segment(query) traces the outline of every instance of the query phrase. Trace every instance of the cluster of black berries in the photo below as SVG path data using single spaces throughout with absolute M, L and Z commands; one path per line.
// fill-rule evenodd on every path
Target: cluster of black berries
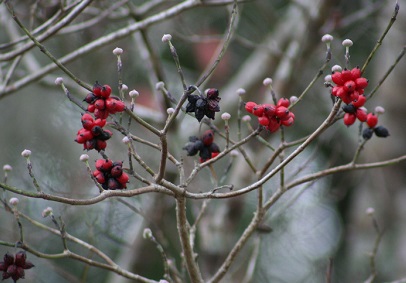
M 219 90 L 212 88 L 206 91 L 206 98 L 202 95 L 198 95 L 188 94 L 188 103 L 186 107 L 186 112 L 194 112 L 196 119 L 200 122 L 205 115 L 209 118 L 214 119 L 215 117 L 215 112 L 219 112 L 220 110 L 219 104 L 218 104 L 221 99 L 219 96 Z
M 0 271 L 2 271 L 2 280 L 9 279 L 7 278 L 12 278 L 15 282 L 20 279 L 24 279 L 25 275 L 25 269 L 29 269 L 35 266 L 31 262 L 27 260 L 26 259 L 26 255 L 25 251 L 19 251 L 14 257 L 11 253 L 7 253 L 4 255 L 3 262 L 0 262 Z
M 193 136 L 189 137 L 189 142 L 182 148 L 187 151 L 187 156 L 195 156 L 199 151 L 200 161 L 201 163 L 215 157 L 219 154 L 220 150 L 217 144 L 213 142 L 214 138 L 214 132 L 211 130 L 207 130 L 200 138 Z
M 112 160 L 106 159 L 97 160 L 95 165 L 97 170 L 93 171 L 93 175 L 99 184 L 100 183 L 105 190 L 118 190 L 125 189 L 129 180 L 129 175 L 123 172 L 122 165 L 122 161 L 114 162 L 110 161 Z

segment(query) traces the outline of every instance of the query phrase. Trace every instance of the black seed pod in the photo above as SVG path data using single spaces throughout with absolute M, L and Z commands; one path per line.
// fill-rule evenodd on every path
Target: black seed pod
M 384 127 L 383 126 L 379 126 L 374 128 L 374 133 L 375 131 L 376 136 L 381 137 L 388 137 L 390 135 L 388 130 Z
M 363 131 L 362 135 L 365 140 L 367 140 L 371 138 L 374 132 L 375 131 L 371 128 L 365 128 Z

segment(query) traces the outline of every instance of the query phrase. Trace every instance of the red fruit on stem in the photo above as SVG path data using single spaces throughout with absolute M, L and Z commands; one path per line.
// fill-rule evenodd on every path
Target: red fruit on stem
M 361 71 L 359 67 L 359 66 L 356 67 L 351 70 L 351 80 L 355 81 L 356 79 L 361 77 Z
M 275 114 L 278 118 L 283 119 L 288 116 L 290 111 L 288 110 L 289 109 L 283 106 L 280 106 L 276 108 Z
M 95 96 L 100 97 L 101 95 L 101 91 L 103 86 L 101 85 L 96 81 L 96 83 L 94 85 L 92 90 Z
M 368 80 L 365 78 L 363 77 L 361 77 L 355 80 L 355 81 L 357 88 L 359 88 L 363 89 L 367 87 L 368 85 Z
M 105 86 L 104 84 L 101 90 L 101 96 L 105 98 L 108 98 L 110 95 L 112 91 L 111 87 L 109 85 L 105 84 Z
M 214 134 L 213 130 L 206 130 L 202 136 L 201 139 L 204 145 L 208 146 L 212 144 L 214 139 Z
M 91 113 L 93 113 L 95 110 L 96 109 L 94 104 L 89 104 L 87 108 L 87 111 Z
M 108 159 L 109 160 L 103 159 L 97 159 L 95 165 L 96 169 L 100 171 L 106 172 L 110 171 L 113 166 L 113 162 L 112 161 Z
M 357 108 L 362 107 L 365 103 L 366 101 L 366 97 L 363 95 L 359 95 L 358 98 L 359 99 L 353 100 L 352 104 Z
M 103 110 L 105 109 L 105 100 L 103 99 L 97 99 L 94 104 L 96 109 Z
M 276 109 L 275 105 L 271 104 L 263 104 L 264 109 L 264 113 L 268 118 L 275 115 L 275 111 Z
M 95 148 L 97 151 L 104 150 L 107 146 L 107 145 L 106 141 L 102 140 L 97 139 L 99 140 L 96 141 L 96 145 Z
M 344 124 L 348 126 L 353 125 L 356 119 L 356 115 L 352 113 L 345 113 L 344 116 Z
M 341 73 L 341 77 L 344 83 L 352 79 L 351 71 L 347 69 L 344 69 Z
M 100 170 L 95 170 L 93 173 L 93 175 L 97 181 L 98 183 L 103 184 L 107 181 L 106 180 L 103 172 L 99 171 Z
M 367 113 L 362 109 L 357 109 L 356 114 L 356 116 L 361 122 L 365 122 L 367 119 Z
M 122 101 L 117 101 L 116 104 L 115 110 L 113 111 L 118 112 L 120 112 L 124 111 L 125 107 L 126 107 L 124 102 Z
M 121 189 L 121 184 L 114 178 L 109 178 L 107 181 L 107 185 L 108 189 L 112 190 Z
M 289 107 L 290 103 L 289 99 L 285 98 L 280 98 L 277 103 L 277 106 L 280 106 Z
M 332 80 L 336 85 L 341 86 L 343 85 L 345 81 L 342 78 L 341 72 L 333 72 L 331 76 L 332 78 Z
M 353 91 L 349 93 L 349 99 L 352 101 L 358 100 L 359 96 L 359 92 L 357 91 Z
M 288 117 L 290 118 L 281 121 L 281 125 L 287 126 L 291 126 L 294 122 L 294 118 L 292 117 Z
M 116 180 L 125 188 L 126 188 L 126 184 L 129 182 L 129 178 L 128 173 L 127 175 L 124 171 L 119 177 L 116 177 Z
M 367 124 L 370 128 L 374 128 L 377 125 L 378 121 L 378 117 L 373 113 L 369 113 L 367 114 L 367 118 L 366 122 Z
M 345 82 L 343 87 L 345 91 L 350 92 L 350 91 L 354 91 L 355 90 L 355 86 L 356 86 L 354 81 L 350 80 Z
M 120 166 L 113 166 L 110 172 L 112 177 L 117 177 L 121 176 L 121 175 L 123 172 L 122 167 Z
M 253 112 L 252 112 L 255 116 L 259 117 L 263 115 L 264 111 L 264 106 L 262 105 L 257 105 L 253 107 Z
M 260 116 L 262 117 L 258 117 L 258 121 L 260 125 L 261 124 L 263 126 L 268 126 L 269 122 L 269 121 L 268 117 L 264 116 Z
M 253 113 L 253 109 L 257 104 L 254 102 L 250 102 L 252 101 L 245 103 L 245 108 L 247 112 L 252 113 Z
M 114 99 L 110 97 L 106 99 L 106 104 L 105 104 L 107 111 L 112 112 L 115 110 L 117 104 L 117 100 Z
M 90 130 L 84 129 L 85 130 L 81 130 L 79 136 L 80 136 L 84 139 L 87 140 L 93 139 L 94 135 L 93 134 Z
M 96 119 L 94 122 L 95 127 L 96 126 L 103 127 L 106 125 L 106 120 L 104 119 Z
M 280 125 L 276 119 L 277 118 L 272 118 L 274 119 L 270 119 L 269 124 L 267 128 L 271 133 L 275 132 L 279 129 Z

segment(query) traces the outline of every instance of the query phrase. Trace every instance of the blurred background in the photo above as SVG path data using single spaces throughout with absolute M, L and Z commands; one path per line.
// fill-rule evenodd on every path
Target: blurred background
M 376 257 L 377 282 L 388 282 L 406 277 L 406 219 L 405 162 L 384 168 L 341 173 L 291 189 L 267 212 L 264 231 L 257 231 L 240 254 L 223 282 L 358 282 L 367 280 L 371 273 L 369 257 L 377 235 L 366 208 L 374 208 L 376 221 L 384 233 Z M 271 103 L 270 92 L 261 84 L 264 78 L 271 77 L 277 97 L 299 96 L 319 70 L 325 59 L 325 46 L 320 39 L 326 33 L 333 35 L 332 58 L 324 73 L 328 75 L 332 66 L 345 64 L 342 40 L 349 38 L 354 42 L 351 52 L 350 66 L 362 65 L 389 22 L 395 7 L 395 1 L 309 0 L 286 1 L 272 0 L 247 1 L 239 3 L 234 34 L 224 58 L 210 78 L 201 88 L 219 88 L 221 111 L 213 123 L 223 131 L 222 112 L 230 112 L 231 139 L 237 140 L 238 88 L 246 89 L 243 101 Z M 222 44 L 229 25 L 231 6 L 212 0 L 147 25 L 142 29 L 92 48 L 90 44 L 157 15 L 183 1 L 93 1 L 70 23 L 42 43 L 57 58 L 72 56 L 66 66 L 81 80 L 92 85 L 95 81 L 112 86 L 114 95 L 118 93 L 117 59 L 111 51 L 116 47 L 124 48 L 122 82 L 139 93 L 134 112 L 158 128 L 164 125 L 169 104 L 155 88 L 157 81 L 163 81 L 174 98 L 179 99 L 182 94 L 182 85 L 168 47 L 161 40 L 163 34 L 171 34 L 188 84 L 193 85 L 212 62 Z M 74 97 L 82 100 L 88 92 L 59 70 L 35 47 L 14 56 L 28 41 L 11 17 L 4 2 L 0 0 L 0 165 L 10 164 L 13 169 L 8 175 L 7 184 L 29 191 L 35 191 L 21 152 L 30 148 L 34 172 L 44 192 L 75 198 L 87 198 L 97 195 L 98 191 L 79 158 L 83 147 L 74 142 L 82 111 L 67 99 L 60 87 L 54 84 L 55 77 L 61 76 Z M 175 203 L 172 198 L 156 194 L 148 194 L 125 199 L 112 199 L 90 206 L 72 206 L 19 196 L 21 212 L 46 225 L 53 227 L 51 220 L 40 215 L 50 205 L 56 217 L 61 216 L 69 233 L 101 249 L 125 269 L 159 281 L 163 275 L 162 259 L 154 244 L 142 237 L 143 229 L 149 227 L 175 266 L 182 272 L 179 241 L 175 218 Z M 204 278 L 208 279 L 216 272 L 252 217 L 256 204 L 256 192 L 241 197 L 210 201 L 197 230 L 196 249 Z M 379 122 L 391 131 L 387 139 L 373 138 L 365 145 L 359 162 L 375 162 L 405 155 L 405 100 L 402 95 L 405 88 L 406 63 L 403 59 L 366 106 L 370 112 L 378 105 L 386 109 Z M 286 168 L 286 180 L 350 162 L 358 145 L 358 126 L 347 127 L 339 120 Z M 36 268 L 26 271 L 26 282 L 132 282 L 109 272 L 68 259 L 49 260 L 27 255 Z M 323 86 L 323 75 L 317 81 L 303 101 L 294 108 L 295 124 L 285 130 L 286 141 L 292 141 L 312 133 L 329 113 L 332 104 L 328 89 Z M 406 0 L 399 0 L 400 10 L 396 21 L 364 75 L 370 82 L 366 92 L 371 91 L 395 60 L 406 42 Z M 42 34 L 58 22 L 61 0 L 12 1 L 17 17 L 31 30 L 45 26 L 38 34 Z M 182 112 L 168 137 L 170 152 L 179 160 L 183 157 L 187 175 L 193 168 L 197 157 L 187 157 L 182 148 L 190 136 L 200 134 L 208 127 Z M 232 166 L 221 182 L 240 188 L 255 181 L 256 177 L 241 155 L 234 158 L 228 156 L 213 165 L 219 177 L 231 161 Z M 63 251 L 61 239 L 23 220 L 26 243 L 43 253 L 59 253 Z M 0 241 L 14 242 L 19 240 L 19 231 L 14 216 L 2 207 L 0 211 Z M 259 169 L 273 153 L 255 139 L 243 147 Z M 112 160 L 124 160 L 124 166 L 128 166 L 127 150 L 120 133 L 115 131 L 106 153 Z M 188 189 L 193 192 L 208 191 L 212 188 L 210 170 L 203 170 Z M 157 170 L 160 153 L 137 143 L 137 150 L 150 167 Z M 158 139 L 136 123 L 132 123 L 131 133 L 158 144 Z M 189 221 L 196 219 L 203 201 L 190 200 L 188 204 Z M 166 178 L 173 183 L 179 183 L 178 169 L 169 162 Z M 278 175 L 265 184 L 265 197 L 269 197 L 279 184 Z M 279 135 L 264 132 L 260 135 L 276 148 L 280 142 Z M 72 243 L 68 247 L 82 255 L 92 257 L 88 251 Z M 129 190 L 143 185 L 138 180 L 130 179 Z M 0 255 L 18 250 L 0 245 Z M 65 5 L 75 7 L 85 1 L 64 1 Z M 17 195 L 2 191 L 2 198 L 7 200 Z M 91 162 L 101 157 L 92 150 L 89 154 Z M 215 139 L 221 148 L 226 147 L 223 139 Z M 147 176 L 140 166 L 135 166 L 138 173 Z M 250 131 L 243 125 L 242 136 Z M 88 45 L 89 51 L 80 53 Z M 131 98 L 125 96 L 127 106 Z M 251 124 L 256 127 L 254 116 Z

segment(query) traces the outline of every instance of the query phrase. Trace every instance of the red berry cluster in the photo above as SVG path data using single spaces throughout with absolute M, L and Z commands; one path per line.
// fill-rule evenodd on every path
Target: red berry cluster
M 3 262 L 0 262 L 0 271 L 2 271 L 2 280 L 9 279 L 7 278 L 12 278 L 15 282 L 19 279 L 24 279 L 25 275 L 25 269 L 29 269 L 35 266 L 31 262 L 27 260 L 26 259 L 26 255 L 25 251 L 19 251 L 14 257 L 11 253 L 7 253 L 4 255 Z
M 106 159 L 97 159 L 95 165 L 97 170 L 93 171 L 93 175 L 99 184 L 100 183 L 105 190 L 116 190 L 125 189 L 129 180 L 129 177 L 127 173 L 123 172 L 122 165 L 122 161 L 114 162 L 110 161 L 112 160 Z
M 245 107 L 246 111 L 253 114 L 258 117 L 258 123 L 264 126 L 272 133 L 278 130 L 282 126 L 291 126 L 294 122 L 295 116 L 288 108 L 290 104 L 290 100 L 286 98 L 282 98 L 277 102 L 276 106 L 272 104 L 257 104 L 254 102 L 246 102 Z
M 332 80 L 336 85 L 332 89 L 331 94 L 338 97 L 346 104 L 342 109 L 346 112 L 344 115 L 344 124 L 348 126 L 352 125 L 357 119 L 364 123 L 367 119 L 367 115 L 366 111 L 361 107 L 366 103 L 366 98 L 364 95 L 364 88 L 366 88 L 368 84 L 368 80 L 361 76 L 361 71 L 359 67 L 356 67 L 351 70 L 345 69 L 340 72 L 333 72 L 331 76 Z
M 189 142 L 182 148 L 187 151 L 187 156 L 195 156 L 199 151 L 200 160 L 200 164 L 210 159 L 215 157 L 219 154 L 220 150 L 217 144 L 213 142 L 214 140 L 214 132 L 211 130 L 206 130 L 200 138 L 193 136 L 189 137 Z
M 89 150 L 94 149 L 98 151 L 105 149 L 107 145 L 106 141 L 112 136 L 112 132 L 108 130 L 104 130 L 103 128 L 106 124 L 106 120 L 99 118 L 95 120 L 91 115 L 86 113 L 82 115 L 81 120 L 83 128 L 78 131 L 75 141 L 80 144 L 83 144 L 84 150 Z
M 96 82 L 91 93 L 90 93 L 85 97 L 84 101 L 88 103 L 87 111 L 94 114 L 95 118 L 106 119 L 109 114 L 113 114 L 124 111 L 126 105 L 119 98 L 114 96 L 110 96 L 112 91 L 111 87 L 108 85 L 102 85 Z
M 376 126 L 378 123 L 378 117 L 377 115 L 373 113 L 369 113 L 367 116 L 366 123 L 368 126 L 368 128 L 364 129 L 362 135 L 365 140 L 370 139 L 372 136 L 374 132 L 376 136 L 381 137 L 387 137 L 389 136 L 389 132 L 385 127 L 381 126 Z

